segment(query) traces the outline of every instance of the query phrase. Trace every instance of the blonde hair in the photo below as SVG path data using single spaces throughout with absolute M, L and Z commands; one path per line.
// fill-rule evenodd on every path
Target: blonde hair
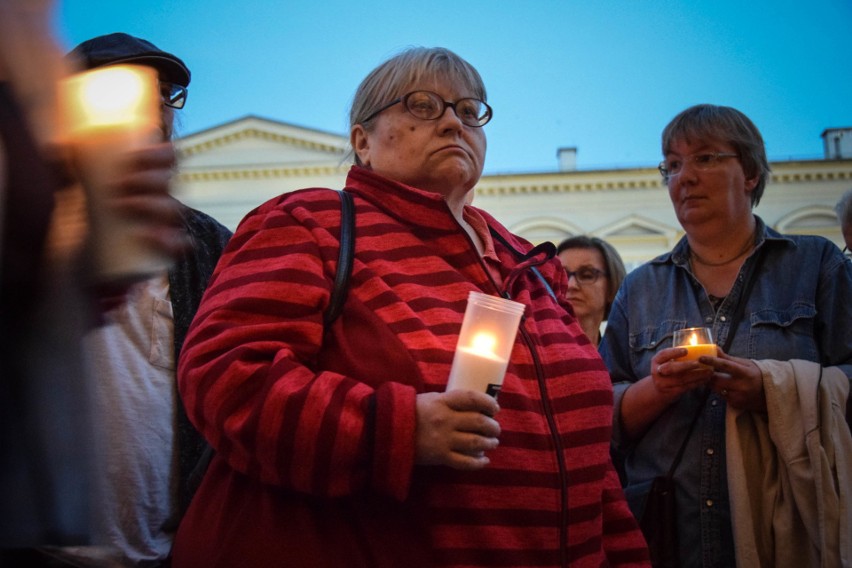
M 364 124 L 365 129 L 369 131 L 372 126 L 363 122 L 380 107 L 405 94 L 406 90 L 421 82 L 436 79 L 458 84 L 473 96 L 487 102 L 486 90 L 481 77 L 472 65 L 449 49 L 438 47 L 431 48 L 421 47 L 411 47 L 385 61 L 367 75 L 356 90 L 350 110 L 350 129 L 358 124 Z M 361 165 L 357 155 L 355 155 L 355 163 Z

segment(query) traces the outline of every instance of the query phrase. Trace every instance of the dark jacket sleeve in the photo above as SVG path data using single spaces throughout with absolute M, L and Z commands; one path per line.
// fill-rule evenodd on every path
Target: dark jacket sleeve
M 174 360 L 177 364 L 185 337 L 209 281 L 221 255 L 233 233 L 210 216 L 187 206 L 183 212 L 186 229 L 191 238 L 193 246 L 174 266 L 169 272 L 169 285 L 174 321 Z M 188 505 L 197 484 L 190 480 L 207 447 L 207 443 L 189 422 L 182 404 L 178 396 L 177 439 L 178 444 L 180 480 L 178 492 L 179 513 L 183 513 Z

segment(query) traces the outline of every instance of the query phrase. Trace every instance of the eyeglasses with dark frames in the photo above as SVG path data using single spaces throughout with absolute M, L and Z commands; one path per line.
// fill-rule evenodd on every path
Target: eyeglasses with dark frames
M 180 85 L 164 81 L 160 81 L 160 92 L 163 104 L 169 107 L 177 109 L 181 109 L 185 106 L 188 93 L 187 89 Z
M 723 159 L 730 158 L 737 158 L 739 154 L 728 152 L 712 152 L 694 154 L 681 158 L 673 158 L 662 161 L 658 166 L 660 172 L 666 182 L 682 173 L 683 168 L 686 163 L 690 164 L 696 169 L 700 171 L 706 171 L 715 168 Z
M 482 127 L 491 120 L 493 113 L 492 108 L 485 102 L 476 98 L 466 97 L 453 102 L 443 100 L 441 96 L 431 91 L 413 91 L 398 98 L 377 109 L 361 122 L 365 123 L 373 119 L 379 114 L 397 104 L 402 103 L 407 111 L 414 116 L 423 120 L 437 120 L 442 116 L 448 107 L 452 108 L 457 117 L 467 126 L 476 127 Z
M 573 276 L 579 285 L 590 285 L 595 283 L 602 276 L 606 276 L 606 273 L 596 268 L 588 267 L 582 267 L 576 271 L 570 271 L 566 269 L 566 273 L 569 280 Z

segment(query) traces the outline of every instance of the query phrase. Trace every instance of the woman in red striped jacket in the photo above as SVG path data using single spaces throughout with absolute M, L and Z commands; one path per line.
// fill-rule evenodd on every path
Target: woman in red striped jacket
M 179 365 L 179 383 L 188 414 L 217 452 L 175 538 L 174 567 L 359 566 L 647 566 L 646 545 L 627 506 L 609 456 L 613 389 L 606 369 L 563 299 L 567 280 L 550 244 L 534 247 L 467 202 L 482 172 L 486 143 L 482 127 L 492 118 L 482 81 L 473 66 L 446 49 L 412 48 L 381 64 L 360 84 L 351 109 L 351 142 L 356 157 L 345 188 L 354 198 L 356 214 L 354 260 L 347 299 L 340 317 L 327 327 L 323 322 L 337 268 L 341 216 L 338 194 L 317 188 L 287 193 L 247 214 L 223 255 L 189 333 Z M 444 391 L 470 290 L 507 297 L 527 305 L 498 401 L 473 391 Z

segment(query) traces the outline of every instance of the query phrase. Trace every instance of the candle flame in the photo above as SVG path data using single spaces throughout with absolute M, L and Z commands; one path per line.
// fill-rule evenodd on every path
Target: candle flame
M 698 345 L 698 341 L 697 334 L 693 332 L 689 340 L 689 344 L 695 346 L 693 345 Z
M 62 81 L 62 106 L 65 135 L 73 142 L 90 138 L 91 132 L 118 128 L 124 131 L 139 131 L 156 128 L 160 121 L 160 111 L 156 69 L 135 65 L 112 65 L 75 74 Z
M 481 353 L 494 354 L 494 349 L 496 345 L 496 338 L 491 334 L 482 332 L 475 335 L 472 340 L 470 348 L 473 351 Z
M 146 84 L 139 74 L 125 68 L 112 68 L 109 73 L 91 74 L 81 87 L 80 98 L 90 124 L 121 124 L 133 118 L 133 111 L 145 94 Z

